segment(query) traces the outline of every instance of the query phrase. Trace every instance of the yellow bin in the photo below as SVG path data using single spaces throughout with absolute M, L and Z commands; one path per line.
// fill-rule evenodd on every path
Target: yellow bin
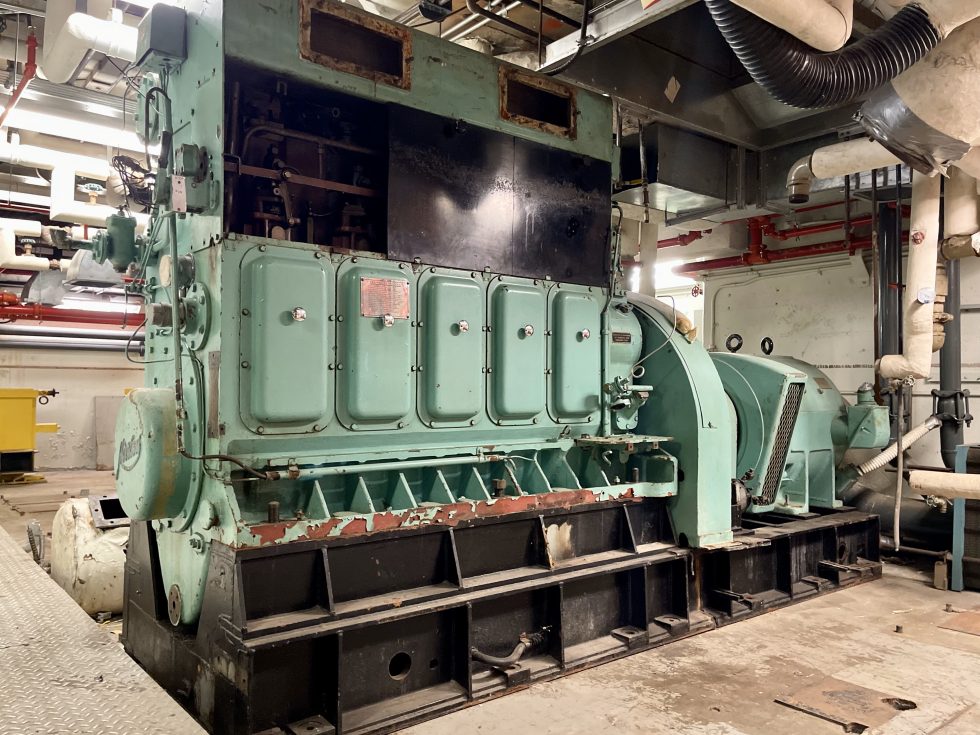
M 38 403 L 46 403 L 51 396 L 58 395 L 56 390 L 41 390 L 21 388 L 0 388 L 0 483 L 35 481 L 43 478 L 26 476 L 34 470 L 34 455 L 36 451 L 36 434 L 41 432 L 50 433 L 59 431 L 59 426 L 55 423 L 36 423 L 36 411 Z

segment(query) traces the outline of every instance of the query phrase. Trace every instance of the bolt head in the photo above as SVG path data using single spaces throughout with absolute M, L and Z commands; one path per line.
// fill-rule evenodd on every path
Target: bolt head
M 291 315 L 293 320 L 298 322 L 306 320 L 307 316 L 307 311 L 302 307 L 298 306 L 291 309 Z
M 925 233 L 920 231 L 916 231 L 911 234 L 911 239 L 914 244 L 920 244 L 924 241 L 925 237 Z

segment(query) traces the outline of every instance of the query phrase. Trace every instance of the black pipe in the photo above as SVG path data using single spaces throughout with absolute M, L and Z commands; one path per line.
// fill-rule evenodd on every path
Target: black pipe
M 546 15 L 556 20 L 577 30 L 580 28 L 580 22 L 553 9 L 544 5 L 543 0 L 540 4 L 534 0 L 518 0 L 523 4 L 542 14 Z
M 963 424 L 970 419 L 966 403 L 969 392 L 962 389 L 961 293 L 960 282 L 960 262 L 956 260 L 946 261 L 948 289 L 944 311 L 952 316 L 952 320 L 944 324 L 945 340 L 940 352 L 940 389 L 933 391 L 935 412 L 942 420 L 940 431 L 941 454 L 944 465 L 952 470 L 955 466 L 956 447 L 964 442 Z
M 583 0 L 583 5 L 579 36 L 575 50 L 572 56 L 558 66 L 543 73 L 549 76 L 555 76 L 567 70 L 582 54 L 587 43 L 587 33 L 589 22 L 589 15 L 591 8 L 591 4 L 590 0 Z
M 466 8 L 471 14 L 478 15 L 488 20 L 492 23 L 514 32 L 530 41 L 536 41 L 536 35 L 533 30 L 526 27 L 501 15 L 485 9 L 478 4 L 478 0 L 465 0 Z
M 941 36 L 925 11 L 917 5 L 907 5 L 875 31 L 838 51 L 829 53 L 819 52 L 793 36 L 726 0 L 704 0 L 723 36 L 753 79 L 779 101 L 800 108 L 832 107 L 855 100 L 890 81 L 917 62 L 939 43 Z
M 948 549 L 952 538 L 953 512 L 944 512 L 930 506 L 923 499 L 913 496 L 904 496 L 901 517 L 901 544 L 903 548 L 906 542 L 922 548 L 937 550 Z M 863 512 L 879 516 L 880 526 L 890 536 L 893 525 L 895 497 L 893 489 L 891 493 L 879 492 L 870 488 L 857 485 L 841 493 L 840 498 L 846 505 L 854 507 Z
M 511 653 L 505 657 L 498 657 L 483 653 L 475 647 L 471 649 L 471 655 L 472 659 L 497 668 L 507 668 L 517 663 L 523 655 L 528 646 L 524 641 L 518 643 Z

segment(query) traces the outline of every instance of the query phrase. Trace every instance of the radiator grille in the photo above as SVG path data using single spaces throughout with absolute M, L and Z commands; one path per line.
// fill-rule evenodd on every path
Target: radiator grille
M 796 383 L 789 386 L 777 428 L 770 459 L 761 488 L 761 504 L 771 505 L 775 500 L 784 469 L 790 442 L 798 415 L 804 389 L 804 384 Z

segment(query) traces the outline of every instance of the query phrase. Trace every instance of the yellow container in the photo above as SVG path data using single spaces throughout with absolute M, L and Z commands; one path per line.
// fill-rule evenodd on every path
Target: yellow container
M 55 423 L 46 423 L 38 424 L 36 420 L 36 409 L 39 397 L 53 395 L 56 391 L 42 391 L 34 389 L 14 388 L 0 388 L 0 452 L 32 452 L 36 450 L 35 434 L 42 432 L 58 432 L 59 426 Z

